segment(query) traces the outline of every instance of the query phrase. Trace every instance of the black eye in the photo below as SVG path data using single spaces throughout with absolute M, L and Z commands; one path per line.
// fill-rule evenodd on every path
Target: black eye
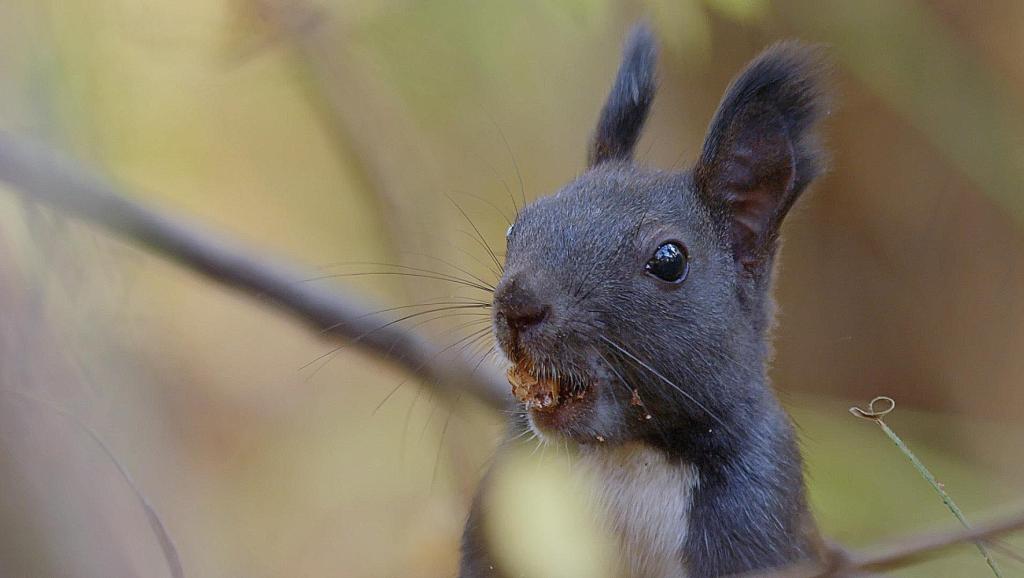
M 677 242 L 668 242 L 659 246 L 649 261 L 645 264 L 645 270 L 650 274 L 664 281 L 676 283 L 681 282 L 686 276 L 688 269 L 688 260 L 684 250 Z

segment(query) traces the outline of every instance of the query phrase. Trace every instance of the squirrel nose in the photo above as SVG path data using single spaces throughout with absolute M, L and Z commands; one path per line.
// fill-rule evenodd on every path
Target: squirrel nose
M 536 292 L 517 278 L 512 278 L 498 288 L 495 301 L 499 315 L 503 316 L 510 329 L 520 331 L 539 324 L 547 318 L 551 310 L 550 306 L 538 298 Z
M 512 310 L 503 310 L 506 320 L 511 328 L 520 331 L 534 325 L 541 323 L 547 316 L 550 310 L 549 306 L 532 303 L 531 304 Z

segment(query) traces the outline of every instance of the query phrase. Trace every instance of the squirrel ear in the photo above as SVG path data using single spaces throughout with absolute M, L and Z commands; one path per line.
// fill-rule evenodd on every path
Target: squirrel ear
M 769 48 L 753 61 L 729 87 L 709 128 L 700 158 L 693 173 L 698 192 L 704 200 L 727 224 L 736 260 L 752 272 L 762 268 L 774 254 L 779 228 L 784 217 L 805 187 L 824 170 L 825 160 L 814 130 L 816 122 L 827 112 L 821 84 L 822 66 L 819 50 L 805 47 L 795 43 L 780 43 Z
M 632 158 L 633 151 L 649 111 L 656 89 L 655 73 L 657 54 L 654 36 L 646 23 L 639 23 L 631 30 L 623 50 L 622 60 L 613 86 L 604 105 L 588 154 L 588 165 L 592 167 L 610 160 L 628 160 Z

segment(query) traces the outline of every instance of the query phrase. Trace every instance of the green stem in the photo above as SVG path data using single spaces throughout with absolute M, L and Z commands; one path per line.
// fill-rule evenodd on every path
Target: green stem
M 896 404 L 890 399 L 882 397 L 873 399 L 869 406 L 870 411 L 866 412 L 858 408 L 851 408 L 851 413 L 858 417 L 875 421 L 889 438 L 908 459 L 918 472 L 932 487 L 939 495 L 946 506 L 950 511 L 965 528 L 970 528 L 970 525 L 963 513 L 942 485 L 896 433 L 882 420 L 882 416 L 893 410 Z M 974 543 L 997 578 L 1002 578 L 1001 570 L 981 540 Z M 877 401 L 883 401 L 890 405 L 886 410 L 875 411 L 874 406 Z

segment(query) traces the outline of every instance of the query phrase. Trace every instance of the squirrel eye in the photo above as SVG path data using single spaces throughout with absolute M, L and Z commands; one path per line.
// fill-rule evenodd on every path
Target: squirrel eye
M 506 231 L 506 235 L 505 233 L 506 239 L 510 237 L 512 233 L 514 226 L 515 225 L 509 225 L 508 229 Z
M 646 272 L 666 282 L 679 283 L 685 278 L 688 271 L 688 260 L 684 250 L 677 242 L 666 242 L 659 246 L 645 266 Z

